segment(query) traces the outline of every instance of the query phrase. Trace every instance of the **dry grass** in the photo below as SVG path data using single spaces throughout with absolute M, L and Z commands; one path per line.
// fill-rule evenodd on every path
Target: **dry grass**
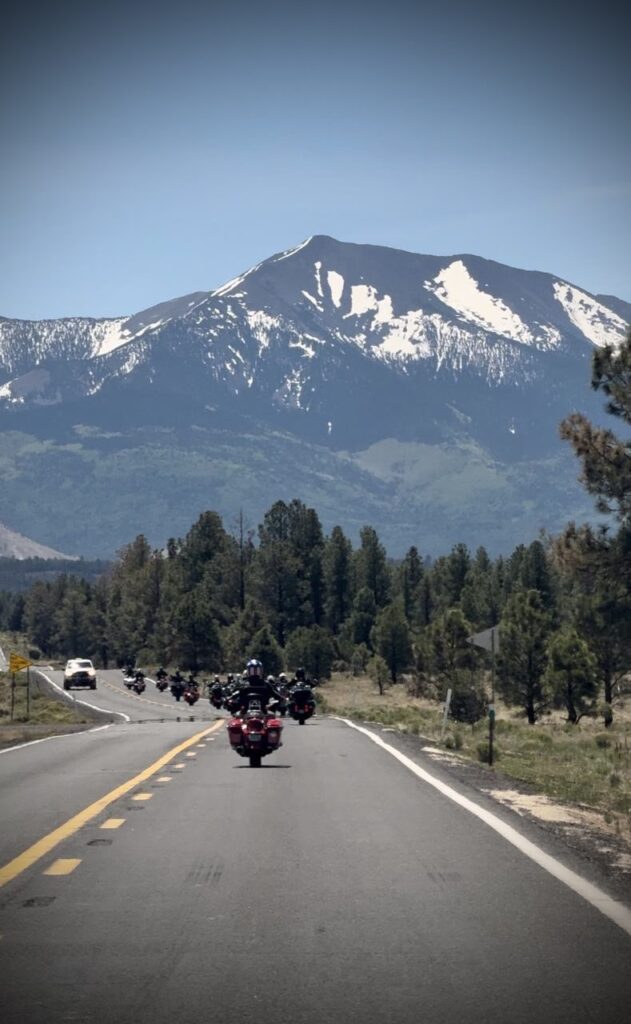
M 568 725 L 559 711 L 546 716 L 534 726 L 529 726 L 519 713 L 497 701 L 496 744 L 499 770 L 504 774 L 523 781 L 550 797 L 593 807 L 612 817 L 623 816 L 626 825 L 631 824 L 631 696 L 625 706 L 623 698 L 614 705 L 614 724 L 607 730 L 600 719 L 584 719 L 577 725 Z M 405 685 L 393 686 L 382 697 L 367 676 L 354 678 L 338 674 L 322 688 L 321 703 L 323 710 L 348 717 L 375 721 L 399 730 L 425 736 L 437 745 L 441 739 L 442 707 L 436 701 L 408 697 Z M 486 748 L 488 721 L 484 720 L 472 727 L 449 720 L 444 739 L 444 746 L 477 761 Z
M 0 673 L 0 746 L 69 730 L 89 721 L 74 706 L 46 697 L 31 690 L 30 704 L 27 706 L 26 691 L 26 672 L 16 674 L 16 684 L 13 717 L 11 722 L 11 676 L 7 673 Z

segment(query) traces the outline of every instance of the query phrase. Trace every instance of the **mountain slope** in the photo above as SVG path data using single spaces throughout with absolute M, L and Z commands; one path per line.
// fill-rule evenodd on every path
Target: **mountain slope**
M 72 549 L 106 556 L 152 518 L 146 505 L 162 510 L 148 533 L 159 543 L 207 506 L 231 515 L 247 497 L 255 516 L 278 496 L 309 495 L 330 523 L 338 521 L 354 530 L 368 519 L 388 532 L 392 550 L 402 549 L 393 522 L 399 522 L 407 538 L 422 527 L 431 533 L 433 551 L 465 538 L 497 550 L 589 507 L 574 481 L 576 468 L 558 441 L 558 421 L 576 407 L 600 419 L 600 404 L 588 388 L 592 347 L 624 338 L 628 305 L 619 299 L 594 295 L 551 274 L 520 270 L 472 255 L 429 256 L 315 236 L 295 248 L 271 257 L 218 289 L 172 300 L 133 316 L 104 320 L 0 321 L 0 425 L 6 433 L 0 451 L 10 469 L 9 485 L 0 496 L 0 516 L 21 508 L 19 525 L 36 533 L 40 514 L 16 493 L 39 473 L 52 484 L 46 495 L 55 542 L 68 547 L 71 528 L 60 497 L 74 488 L 78 529 Z M 107 496 L 106 480 L 113 481 L 117 493 Z M 242 487 L 241 474 L 253 481 Z
M 67 559 L 72 558 L 44 545 L 38 543 L 8 528 L 0 522 L 0 558 L 24 559 L 37 558 L 48 560 L 55 559 Z

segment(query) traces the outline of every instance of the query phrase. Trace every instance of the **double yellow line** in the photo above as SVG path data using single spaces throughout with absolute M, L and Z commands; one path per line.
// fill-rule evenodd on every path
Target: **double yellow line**
M 223 720 L 215 723 L 210 727 L 196 734 L 172 749 L 136 776 L 111 791 L 81 811 L 0 868 L 0 887 L 13 880 L 70 836 L 77 832 L 81 827 L 99 815 L 108 806 L 157 773 L 176 756 L 199 741 L 203 737 L 220 729 L 224 724 Z

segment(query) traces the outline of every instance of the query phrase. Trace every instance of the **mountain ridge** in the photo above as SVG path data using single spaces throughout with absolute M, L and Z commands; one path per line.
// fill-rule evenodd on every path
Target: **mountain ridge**
M 142 486 L 169 486 L 174 477 L 195 505 L 187 517 L 208 506 L 231 515 L 228 466 L 238 466 L 257 477 L 263 509 L 280 495 L 273 490 L 275 462 L 260 476 L 252 451 L 254 437 L 271 460 L 287 458 L 306 492 L 313 493 L 316 474 L 308 480 L 308 463 L 323 466 L 327 507 L 350 521 L 347 489 L 394 535 L 387 507 L 432 526 L 436 544 L 462 521 L 462 508 L 448 510 L 451 487 L 444 478 L 439 495 L 423 467 L 437 455 L 463 478 L 463 464 L 449 452 L 467 453 L 486 484 L 493 509 L 499 480 L 515 521 L 512 535 L 496 509 L 496 535 L 504 545 L 521 530 L 559 525 L 563 501 L 548 467 L 559 464 L 566 485 L 568 516 L 585 507 L 558 438 L 558 422 L 577 408 L 597 420 L 604 415 L 588 384 L 593 346 L 619 342 L 625 336 L 627 304 L 615 297 L 597 296 L 552 274 L 515 268 L 471 254 L 431 256 L 315 235 L 294 247 L 269 257 L 214 290 L 177 297 L 128 317 L 37 321 L 0 320 L 0 421 L 13 479 L 30 479 L 32 464 L 47 477 L 46 455 L 73 478 L 81 479 L 81 465 L 93 483 L 107 463 L 116 477 L 121 465 L 138 467 L 138 453 L 145 452 L 147 465 L 164 442 L 159 466 Z M 132 497 L 118 494 L 107 501 L 121 523 L 111 542 L 124 543 L 138 524 Z M 475 477 L 469 472 L 470 492 L 477 495 L 468 512 L 485 522 L 481 544 L 493 528 Z M 29 529 L 65 546 L 68 535 L 59 510 L 53 517 L 53 533 L 38 531 L 38 519 L 29 518 Z M 97 529 L 85 522 L 86 554 L 111 554 L 94 546 Z M 204 472 L 217 481 L 222 498 L 214 504 L 204 488 Z M 393 497 L 388 504 L 381 475 L 386 452 L 393 463 L 384 473 Z M 174 493 L 171 505 L 179 522 L 183 498 Z M 8 437 L 32 437 L 30 447 L 17 441 L 12 450 Z M 457 489 L 459 506 L 467 507 L 467 493 Z M 9 507 L 0 497 L 0 513 L 7 520 Z M 397 474 L 394 466 L 402 459 L 408 470 Z M 96 452 L 106 461 L 99 468 L 92 459 Z M 532 507 L 532 493 L 539 494 L 540 507 Z M 213 466 L 224 465 L 220 481 Z

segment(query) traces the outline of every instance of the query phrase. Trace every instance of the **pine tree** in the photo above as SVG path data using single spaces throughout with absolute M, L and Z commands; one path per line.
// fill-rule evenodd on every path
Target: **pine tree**
M 550 704 L 550 694 L 545 684 L 544 677 L 547 661 L 546 647 L 551 628 L 550 616 L 544 609 L 539 591 L 517 591 L 512 595 L 507 604 L 500 625 L 500 648 L 498 677 L 502 694 L 507 703 L 523 707 L 530 724 L 534 724 L 542 712 Z
M 302 666 L 312 678 L 319 679 L 330 678 L 332 665 L 335 657 L 335 649 L 327 631 L 317 625 L 310 627 L 298 627 L 289 637 L 285 652 L 288 666 L 293 669 Z
M 337 633 L 351 612 L 352 594 L 352 580 L 351 576 L 352 558 L 352 546 L 339 526 L 335 526 L 325 546 L 323 564 L 325 603 L 325 615 L 326 623 L 333 633 Z
M 409 625 L 401 602 L 397 602 L 385 607 L 378 615 L 374 629 L 374 647 L 387 664 L 393 684 L 397 682 L 398 677 L 403 670 L 410 666 L 412 659 L 412 648 Z
M 387 603 L 390 590 L 390 581 L 385 549 L 379 540 L 377 533 L 372 527 L 364 526 L 360 532 L 361 545 L 355 556 L 356 587 L 358 591 L 366 587 L 372 594 L 377 607 L 381 608 Z
M 421 606 L 421 587 L 424 577 L 424 567 L 417 548 L 413 545 L 407 552 L 400 567 L 400 584 L 405 616 L 409 623 L 413 625 L 419 625 L 422 619 Z
M 253 658 L 262 661 L 264 674 L 276 676 L 284 668 L 284 658 L 282 649 L 277 642 L 269 625 L 264 625 L 254 636 L 247 651 L 247 659 Z
M 585 715 L 593 711 L 597 693 L 597 676 L 595 659 L 585 642 L 580 638 L 575 630 L 567 627 L 551 635 L 547 649 L 547 664 L 544 681 L 546 688 L 550 690 L 556 706 L 566 706 L 568 723 L 575 724 Z
M 369 587 L 363 587 L 357 593 L 353 605 L 353 610 L 348 623 L 349 634 L 353 645 L 365 644 L 371 647 L 371 634 L 375 623 L 377 612 L 377 607 L 373 592 Z
M 631 440 L 621 440 L 610 430 L 594 426 L 583 414 L 575 413 L 565 419 L 561 425 L 561 436 L 570 442 L 582 464 L 582 480 L 588 491 L 596 497 L 597 508 L 600 512 L 613 514 L 624 527 L 631 528 Z M 609 345 L 594 349 L 592 364 L 592 387 L 603 392 L 607 396 L 606 411 L 631 425 L 631 329 L 624 343 L 617 347 Z

